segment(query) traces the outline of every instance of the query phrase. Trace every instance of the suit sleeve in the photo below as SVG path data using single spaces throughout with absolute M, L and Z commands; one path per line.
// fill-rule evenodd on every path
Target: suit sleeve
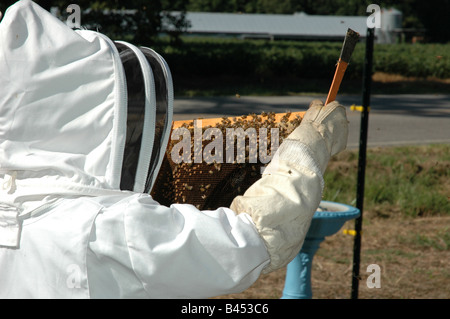
M 267 273 L 285 266 L 297 255 L 304 241 L 313 216 L 321 201 L 324 182 L 319 163 L 315 159 L 314 154 L 307 145 L 295 140 L 285 140 L 264 172 L 263 177 L 249 188 L 244 195 L 234 199 L 230 208 L 237 213 L 244 213 L 250 215 L 264 241 L 270 256 L 270 264 L 264 269 L 263 273 Z
M 251 219 L 247 214 L 236 215 L 231 209 L 223 208 L 212 211 L 200 211 L 191 205 L 174 204 L 170 207 L 161 206 L 149 196 L 142 195 L 131 201 L 126 210 L 124 218 L 125 235 L 131 262 L 134 271 L 142 283 L 149 296 L 160 298 L 204 298 L 243 291 L 255 282 L 262 270 L 270 262 L 266 248 Z

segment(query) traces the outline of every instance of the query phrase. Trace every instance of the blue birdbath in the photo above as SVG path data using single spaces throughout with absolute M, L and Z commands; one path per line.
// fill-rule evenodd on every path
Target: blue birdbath
M 312 299 L 311 280 L 311 270 L 313 258 L 321 243 L 326 237 L 334 234 L 339 231 L 346 221 L 357 218 L 360 214 L 360 209 L 344 204 L 326 201 L 321 201 L 319 208 L 314 215 L 303 245 L 299 253 L 288 265 L 282 299 Z

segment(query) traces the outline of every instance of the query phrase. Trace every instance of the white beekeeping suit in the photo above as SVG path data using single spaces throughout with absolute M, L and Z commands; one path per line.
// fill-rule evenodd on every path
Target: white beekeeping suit
M 169 71 L 163 59 L 152 50 L 114 42 L 96 32 L 72 30 L 31 1 L 23 0 L 7 9 L 0 26 L 0 298 L 189 298 L 208 297 L 243 291 L 262 274 L 284 266 L 299 252 L 313 214 L 320 202 L 323 184 L 322 174 L 331 155 L 345 148 L 347 128 L 344 108 L 335 103 L 325 106 L 316 104 L 310 108 L 300 126 L 278 150 L 278 160 L 270 164 L 261 179 L 234 201 L 230 208 L 221 208 L 214 211 L 199 211 L 194 206 L 175 204 L 167 208 L 155 202 L 148 193 L 160 166 L 170 127 L 173 96 Z M 138 76 L 145 88 L 140 91 L 125 84 L 135 81 Z M 128 63 L 139 65 L 141 70 L 127 74 Z M 155 130 L 157 120 L 165 123 L 163 133 Z

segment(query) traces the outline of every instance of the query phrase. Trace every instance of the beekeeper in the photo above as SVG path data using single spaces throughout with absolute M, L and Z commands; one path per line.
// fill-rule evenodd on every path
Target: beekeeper
M 313 103 L 300 125 L 279 147 L 276 160 L 269 164 L 260 180 L 233 201 L 231 207 L 202 212 L 190 205 L 175 204 L 167 207 L 158 204 L 147 193 L 159 168 L 170 129 L 173 96 L 169 71 L 163 59 L 152 50 L 112 41 L 97 32 L 73 30 L 31 1 L 23 0 L 10 7 L 0 23 L 0 236 L 0 298 L 200 298 L 240 292 L 252 285 L 260 275 L 286 266 L 300 250 L 313 215 L 321 200 L 324 172 L 330 157 L 345 148 L 347 139 L 347 121 L 344 107 L 335 102 L 325 106 L 319 102 Z M 155 129 L 158 119 L 164 122 L 162 133 Z

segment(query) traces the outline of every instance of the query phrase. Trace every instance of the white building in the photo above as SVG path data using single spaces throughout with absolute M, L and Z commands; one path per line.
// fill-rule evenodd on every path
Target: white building
M 342 40 L 345 35 L 348 28 L 352 29 L 359 33 L 363 39 L 367 32 L 367 20 L 368 16 L 344 16 L 322 15 L 308 15 L 304 13 L 296 13 L 291 15 L 283 14 L 261 14 L 227 13 L 187 12 L 186 19 L 190 24 L 185 33 L 193 35 L 228 36 L 246 38 L 287 39 L 310 40 Z M 381 28 L 376 29 L 376 38 L 379 43 L 396 43 L 398 35 L 401 30 L 401 12 L 394 9 L 381 10 Z M 172 12 L 172 14 L 180 14 L 177 12 Z M 166 30 L 172 29 L 168 26 Z

